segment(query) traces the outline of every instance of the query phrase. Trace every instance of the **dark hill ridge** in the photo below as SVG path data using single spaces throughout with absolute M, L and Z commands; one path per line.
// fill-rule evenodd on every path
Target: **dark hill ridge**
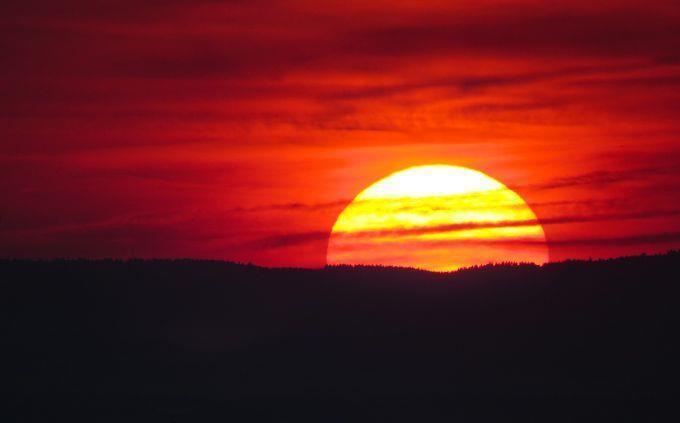
M 274 269 L 212 261 L 0 261 L 2 314 L 3 390 L 18 401 L 16 408 L 41 413 L 84 408 L 99 416 L 104 409 L 118 416 L 205 412 L 225 402 L 240 406 L 265 403 L 308 404 L 341 401 L 352 403 L 441 398 L 471 404 L 529 398 L 548 402 L 577 398 L 598 403 L 675 398 L 679 374 L 677 338 L 680 319 L 679 252 L 599 261 L 575 261 L 545 265 L 496 265 L 444 274 L 405 269 L 335 267 L 317 270 Z

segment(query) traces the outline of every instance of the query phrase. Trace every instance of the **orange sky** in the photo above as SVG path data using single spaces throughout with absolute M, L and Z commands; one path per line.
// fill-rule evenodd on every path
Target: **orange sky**
M 414 165 L 443 163 L 479 169 L 514 189 L 527 201 L 544 225 L 552 260 L 656 252 L 680 247 L 680 4 L 676 1 L 544 1 L 522 2 L 497 1 L 373 2 L 219 2 L 29 1 L 3 6 L 0 23 L 3 64 L 0 68 L 0 257 L 185 257 L 226 259 L 276 266 L 323 266 L 329 230 L 344 207 L 363 188 L 392 172 Z

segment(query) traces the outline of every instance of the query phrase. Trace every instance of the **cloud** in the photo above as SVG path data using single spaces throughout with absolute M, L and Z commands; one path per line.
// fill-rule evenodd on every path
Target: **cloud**
M 348 4 L 337 10 L 288 5 L 278 2 L 221 4 L 214 2 L 176 2 L 170 5 L 148 4 L 141 6 L 135 2 L 118 2 L 115 8 L 105 4 L 80 1 L 67 8 L 31 3 L 4 14 L 10 34 L 21 32 L 22 38 L 11 38 L 12 44 L 34 45 L 34 51 L 50 57 L 75 45 L 81 45 L 81 58 L 69 56 L 51 66 L 74 72 L 90 59 L 101 59 L 86 66 L 109 76 L 133 76 L 151 78 L 245 78 L 282 76 L 298 70 L 371 70 L 377 72 L 393 71 L 406 61 L 449 58 L 458 56 L 549 57 L 589 56 L 672 58 L 680 45 L 677 13 L 662 13 L 662 1 L 654 7 L 593 7 L 592 3 L 574 2 L 569 5 L 548 5 L 532 1 L 512 8 L 500 7 L 494 11 L 488 6 L 471 3 L 461 7 L 422 3 L 419 13 L 390 5 L 393 19 L 386 19 L 355 4 Z M 470 79 L 463 84 L 471 89 L 514 81 L 512 77 Z M 20 69 L 32 62 L 25 52 L 17 57 Z M 43 73 L 50 69 L 35 68 L 33 72 Z
M 308 232 L 296 233 L 277 235 L 267 236 L 248 243 L 245 246 L 252 248 L 278 248 L 289 247 L 303 244 L 316 243 L 328 240 L 329 235 L 329 231 L 312 231 Z
M 289 203 L 267 204 L 250 207 L 237 207 L 227 210 L 230 212 L 251 212 L 274 211 L 314 211 L 337 208 L 348 204 L 353 200 L 349 199 L 339 200 L 316 203 L 307 203 L 295 202 Z
M 318 211 L 338 210 L 350 204 L 367 204 L 372 203 L 378 207 L 383 200 L 359 200 L 346 198 L 331 201 L 312 203 L 297 202 L 264 204 L 248 207 L 241 206 L 225 209 L 224 212 L 231 213 L 255 213 L 277 211 L 308 213 L 314 213 Z M 549 209 L 570 207 L 607 208 L 621 208 L 630 207 L 636 202 L 628 198 L 588 198 L 586 199 L 562 200 L 531 202 L 532 209 Z M 405 202 L 398 210 L 405 211 L 416 209 L 434 211 L 447 210 L 451 208 L 451 204 L 433 205 L 419 203 L 412 205 L 407 204 L 410 198 L 396 198 L 395 200 Z M 439 196 L 438 199 L 446 201 L 458 201 L 463 198 L 469 200 L 474 198 L 475 194 L 465 194 L 463 195 Z M 493 206 L 493 210 L 506 210 L 524 208 L 525 204 L 516 204 L 500 205 Z M 466 204 L 466 208 L 470 209 L 481 208 L 488 210 L 489 206 L 484 204 L 476 207 L 472 204 Z M 398 209 L 391 206 L 390 210 L 394 211 Z
M 633 246 L 649 244 L 660 244 L 675 243 L 680 241 L 680 232 L 663 232 L 659 233 L 631 235 L 615 237 L 588 238 L 580 239 L 567 239 L 550 241 L 550 245 L 561 246 L 576 246 L 591 247 L 612 246 L 616 247 L 625 246 Z
M 470 53 L 481 55 L 490 52 L 518 56 L 558 56 L 580 54 L 613 56 L 634 53 L 644 50 L 651 52 L 672 52 L 678 45 L 680 34 L 677 28 L 677 15 L 646 11 L 639 8 L 604 8 L 598 11 L 575 10 L 568 8 L 548 8 L 535 3 L 531 10 L 520 7 L 497 13 L 481 14 L 478 10 L 465 14 L 443 16 L 416 23 L 369 29 L 354 38 L 350 44 L 365 54 L 400 56 L 408 55 L 419 56 Z
M 408 228 L 400 228 L 346 232 L 336 232 L 334 235 L 361 244 L 363 239 L 380 238 L 383 243 L 391 240 L 395 242 L 407 241 L 399 238 L 419 235 L 474 230 L 478 229 L 523 227 L 539 225 L 558 225 L 580 223 L 649 219 L 680 216 L 680 210 L 657 210 L 628 213 L 619 213 L 592 215 L 581 215 L 559 216 L 540 219 L 488 222 L 468 222 Z M 276 248 L 289 247 L 302 244 L 315 243 L 328 240 L 330 236 L 329 231 L 310 231 L 308 232 L 292 233 L 267 236 L 248 243 L 249 246 L 267 248 Z M 514 243 L 516 239 L 518 243 L 529 243 L 538 242 L 534 239 L 524 241 L 521 237 L 508 240 L 496 239 L 487 240 L 483 239 L 458 239 L 446 241 L 453 243 L 461 242 L 484 243 Z M 568 240 L 564 241 L 556 240 L 559 245 L 564 243 L 578 245 L 579 240 Z M 419 244 L 424 242 L 429 244 L 430 240 L 409 238 L 408 240 Z M 642 239 L 639 235 L 630 239 Z
M 599 237 L 550 240 L 547 244 L 551 247 L 622 247 L 639 246 L 653 244 L 672 244 L 680 241 L 680 232 L 662 232 L 660 233 L 640 234 L 610 237 Z M 431 247 L 459 247 L 467 245 L 471 247 L 478 246 L 494 246 L 506 248 L 540 246 L 546 243 L 540 239 L 516 237 L 504 239 L 499 238 L 495 239 L 472 238 L 460 239 L 443 239 L 439 240 L 427 239 L 420 239 L 412 241 L 409 248 L 420 249 Z M 356 249 L 375 248 L 375 244 L 368 242 L 356 242 L 342 247 L 343 250 L 350 251 Z
M 577 175 L 554 179 L 546 183 L 533 185 L 528 187 L 539 190 L 548 190 L 582 186 L 595 188 L 618 183 L 643 179 L 650 176 L 675 175 L 680 171 L 680 167 L 676 166 L 635 168 L 620 170 L 599 170 Z
M 407 228 L 400 228 L 370 231 L 360 231 L 345 233 L 337 233 L 341 236 L 351 238 L 394 237 L 438 233 L 445 233 L 478 229 L 495 228 L 505 228 L 522 227 L 539 225 L 543 226 L 550 225 L 627 220 L 633 220 L 680 216 L 680 210 L 671 210 L 667 211 L 651 211 L 632 213 L 615 213 L 603 215 L 584 215 L 562 216 L 551 217 L 538 219 L 486 222 L 468 222 L 452 224 Z

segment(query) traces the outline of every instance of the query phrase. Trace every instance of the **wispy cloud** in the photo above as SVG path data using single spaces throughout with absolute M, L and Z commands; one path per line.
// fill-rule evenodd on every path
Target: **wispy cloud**
M 580 215 L 558 216 L 537 220 L 533 219 L 523 220 L 485 222 L 467 222 L 451 224 L 404 228 L 396 228 L 347 232 L 336 232 L 333 236 L 338 236 L 350 242 L 356 242 L 360 244 L 372 239 L 380 239 L 380 242 L 413 242 L 418 243 L 431 241 L 412 237 L 418 235 L 447 233 L 492 228 L 510 228 L 540 225 L 556 225 L 597 222 L 649 219 L 680 216 L 680 210 L 657 210 L 628 213 L 619 213 L 592 215 Z M 274 248 L 288 247 L 301 244 L 314 243 L 328 240 L 330 233 L 326 231 L 310 231 L 306 232 L 283 234 L 264 237 L 253 241 L 249 245 L 261 247 Z M 520 243 L 544 242 L 534 240 L 522 240 L 521 237 L 507 239 L 460 239 L 450 240 L 451 243 L 462 242 L 496 243 L 515 242 L 514 239 L 518 239 Z M 567 240 L 565 245 L 577 245 L 577 240 Z M 550 240 L 551 245 L 554 241 L 561 245 L 564 241 L 558 240 Z M 641 235 L 637 235 L 630 240 L 641 239 Z
M 550 241 L 550 247 L 608 247 L 641 246 L 651 244 L 668 244 L 680 241 L 680 232 L 659 232 L 661 233 L 639 234 L 622 236 L 563 239 Z M 469 246 L 494 246 L 506 248 L 540 246 L 545 245 L 544 241 L 533 238 L 515 237 L 517 238 L 497 238 L 493 239 L 483 238 L 448 239 L 422 239 L 414 240 L 408 247 L 417 251 L 421 249 L 435 247 L 439 248 Z M 341 251 L 350 251 L 375 248 L 375 244 L 368 242 L 358 242 L 337 247 Z
M 277 248 L 288 247 L 303 244 L 316 243 L 322 241 L 326 242 L 329 236 L 329 232 L 325 231 L 309 231 L 311 232 L 306 232 L 286 234 L 267 236 L 248 243 L 244 246 L 258 248 Z
M 674 175 L 680 173 L 680 167 L 674 166 L 670 167 L 659 167 L 634 168 L 622 170 L 599 170 L 577 175 L 554 179 L 545 183 L 528 186 L 527 188 L 541 190 L 549 190 L 572 187 L 579 187 L 583 186 L 588 187 L 595 188 L 633 180 L 640 180 L 652 176 Z

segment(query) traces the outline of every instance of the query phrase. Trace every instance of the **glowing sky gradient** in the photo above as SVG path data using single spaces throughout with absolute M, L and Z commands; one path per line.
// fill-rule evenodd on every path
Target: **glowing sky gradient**
M 493 1 L 343 2 L 86 1 L 28 1 L 1 6 L 0 37 L 3 54 L 0 78 L 0 257 L 186 257 L 226 259 L 275 266 L 323 266 L 330 231 L 338 215 L 360 191 L 391 173 L 412 166 L 441 163 L 477 169 L 498 179 L 526 200 L 544 227 L 552 260 L 615 256 L 680 248 L 680 9 L 678 1 Z

